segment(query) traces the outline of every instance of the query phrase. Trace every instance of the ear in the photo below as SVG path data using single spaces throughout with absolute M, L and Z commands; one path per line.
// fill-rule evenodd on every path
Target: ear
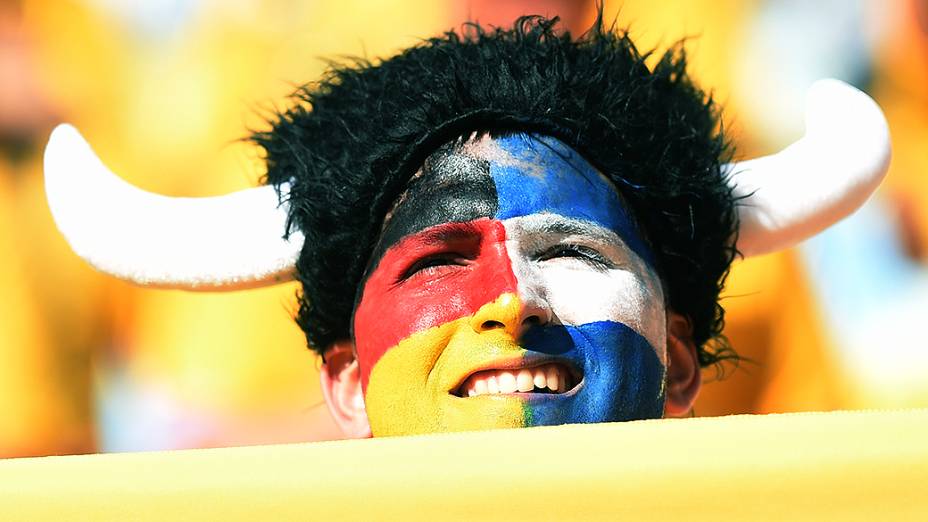
M 366 412 L 360 376 L 360 372 L 352 341 L 345 340 L 334 342 L 324 354 L 325 359 L 320 372 L 320 378 L 322 391 L 329 409 L 336 423 L 348 438 L 371 438 L 371 431 Z
M 697 396 L 701 385 L 700 367 L 696 347 L 692 337 L 692 327 L 690 321 L 684 316 L 670 310 L 667 315 L 667 362 L 665 412 L 665 416 L 677 417 L 685 415 L 690 411 Z

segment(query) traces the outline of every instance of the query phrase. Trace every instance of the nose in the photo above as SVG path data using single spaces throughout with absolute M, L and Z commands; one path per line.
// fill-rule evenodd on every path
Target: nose
M 519 338 L 524 332 L 533 326 L 540 326 L 551 322 L 551 311 L 544 301 L 535 296 L 521 296 L 511 293 L 504 293 L 495 300 L 482 306 L 473 317 L 472 324 L 473 330 L 479 333 L 497 330 L 503 330 L 515 339 Z

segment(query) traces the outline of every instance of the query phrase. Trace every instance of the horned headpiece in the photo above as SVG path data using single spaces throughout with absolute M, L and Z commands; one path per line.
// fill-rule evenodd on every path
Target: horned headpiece
M 303 238 L 298 230 L 286 235 L 288 216 L 286 197 L 281 198 L 273 186 L 262 186 L 222 196 L 199 198 L 167 197 L 146 192 L 123 181 L 105 166 L 73 126 L 64 124 L 54 129 L 45 152 L 46 191 L 55 222 L 76 253 L 102 272 L 145 286 L 202 290 L 224 290 L 263 286 L 292 279 L 295 262 L 300 254 Z M 787 248 L 827 228 L 860 207 L 881 182 L 891 158 L 888 126 L 878 105 L 864 93 L 838 80 L 823 80 L 813 84 L 807 95 L 804 136 L 777 154 L 725 165 L 729 184 L 739 201 L 737 249 L 747 257 Z M 277 187 L 285 197 L 288 186 Z

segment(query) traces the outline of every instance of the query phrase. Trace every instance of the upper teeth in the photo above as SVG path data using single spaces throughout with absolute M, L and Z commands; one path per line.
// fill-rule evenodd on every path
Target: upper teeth
M 551 363 L 536 367 L 516 370 L 487 370 L 478 372 L 467 378 L 460 388 L 459 396 L 471 397 L 486 394 L 492 394 L 526 392 L 532 392 L 565 393 L 572 385 L 572 377 L 563 365 Z

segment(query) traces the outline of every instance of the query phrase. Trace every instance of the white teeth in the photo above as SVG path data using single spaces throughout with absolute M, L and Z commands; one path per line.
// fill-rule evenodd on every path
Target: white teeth
M 512 373 L 508 371 L 500 372 L 498 379 L 499 383 L 499 387 L 500 393 L 515 393 L 518 389 L 516 377 Z
M 487 380 L 488 393 L 493 394 L 501 393 L 497 382 L 497 378 L 494 376 L 490 376 Z
M 534 372 L 534 377 L 533 381 L 534 387 L 542 389 L 546 388 L 547 382 L 544 370 L 537 367 Z
M 464 397 L 472 397 L 488 394 L 504 394 L 538 392 L 545 392 L 563 393 L 573 386 L 571 376 L 561 364 L 547 364 L 533 368 L 525 368 L 518 370 L 487 370 L 479 372 L 469 377 L 461 387 L 458 395 Z
M 472 389 L 474 389 L 476 395 L 480 395 L 488 393 L 488 388 L 487 381 L 481 378 L 477 378 L 474 383 Z
M 547 387 L 552 390 L 556 390 L 558 383 L 558 371 L 556 367 L 552 365 L 549 365 L 546 371 L 546 375 Z
M 532 373 L 529 369 L 523 369 L 518 373 L 517 380 L 517 387 L 519 392 L 529 392 L 534 389 L 534 385 Z

